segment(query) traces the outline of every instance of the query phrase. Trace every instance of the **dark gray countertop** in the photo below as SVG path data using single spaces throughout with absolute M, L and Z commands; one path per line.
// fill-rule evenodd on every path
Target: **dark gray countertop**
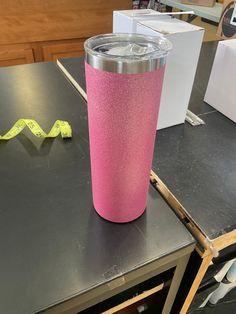
M 234 123 L 217 112 L 208 115 L 204 115 L 205 126 L 193 127 L 187 124 L 166 129 L 159 132 L 156 141 L 153 165 L 153 169 L 164 182 L 182 204 L 195 222 L 210 239 L 214 239 L 221 235 L 236 229 L 236 127 Z
M 207 237 L 214 239 L 226 233 L 235 229 L 236 223 L 236 125 L 231 121 L 203 101 L 218 42 L 207 42 L 203 44 L 193 88 L 189 106 L 190 110 L 201 117 L 207 124 L 203 126 L 193 127 L 187 123 L 158 131 L 156 140 L 154 157 L 153 162 L 153 169 L 172 192 L 184 206 L 186 210 Z M 84 63 L 83 58 L 72 58 L 70 59 L 60 59 L 59 62 L 63 65 L 67 72 L 71 74 L 81 87 L 85 89 L 84 70 Z
M 193 239 L 157 191 L 150 187 L 147 211 L 141 218 L 131 223 L 120 225 L 107 222 L 97 215 L 92 206 L 86 104 L 79 94 L 63 76 L 58 68 L 51 63 L 0 68 L 0 135 L 8 130 L 18 118 L 35 118 L 44 130 L 49 130 L 56 119 L 69 120 L 73 129 L 73 139 L 64 141 L 60 138 L 43 140 L 37 138 L 27 131 L 8 142 L 0 142 L 0 191 L 1 196 L 0 217 L 0 313 L 9 314 L 26 314 L 38 311 L 83 293 L 94 287 L 105 284 L 114 277 L 124 275 L 194 243 Z
M 153 164 L 153 168 L 164 182 L 177 198 L 184 206 L 186 210 L 200 228 L 210 239 L 214 239 L 236 228 L 236 125 L 230 120 L 203 101 L 218 42 L 208 42 L 203 44 L 201 52 L 193 89 L 190 101 L 189 108 L 191 110 L 205 121 L 205 125 L 193 127 L 187 123 L 183 125 L 173 127 L 162 130 L 157 134 Z

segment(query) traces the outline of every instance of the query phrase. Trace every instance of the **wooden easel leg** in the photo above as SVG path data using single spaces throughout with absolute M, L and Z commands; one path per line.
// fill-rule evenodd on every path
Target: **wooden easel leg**
M 187 311 L 195 295 L 202 280 L 212 260 L 213 256 L 211 255 L 204 257 L 203 259 L 198 272 L 189 291 L 188 295 L 185 301 L 181 310 L 180 314 L 185 314 Z
M 170 288 L 162 311 L 162 314 L 169 314 L 171 310 L 173 304 L 179 287 L 185 271 L 187 264 L 189 260 L 190 255 L 186 255 L 180 259 L 176 267 L 175 272 L 173 278 L 171 282 Z

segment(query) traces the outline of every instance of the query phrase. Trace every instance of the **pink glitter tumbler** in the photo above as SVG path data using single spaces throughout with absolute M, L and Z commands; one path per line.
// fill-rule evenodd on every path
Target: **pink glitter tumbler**
M 151 168 L 159 107 L 167 52 L 172 48 L 170 43 L 166 38 L 151 37 L 134 34 L 107 34 L 90 38 L 85 43 L 85 55 L 86 85 L 88 101 L 88 113 L 93 200 L 94 206 L 98 214 L 109 221 L 121 223 L 132 221 L 140 216 L 146 208 L 149 185 L 149 176 Z

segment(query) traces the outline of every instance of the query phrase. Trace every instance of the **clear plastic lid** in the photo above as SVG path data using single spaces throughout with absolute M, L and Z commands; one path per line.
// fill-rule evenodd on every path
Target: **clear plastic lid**
M 85 41 L 86 62 L 96 68 L 111 72 L 124 73 L 139 73 L 152 71 L 165 65 L 167 53 L 172 49 L 172 45 L 165 37 L 154 37 L 136 34 L 122 34 L 117 33 L 113 34 L 106 34 L 93 37 Z

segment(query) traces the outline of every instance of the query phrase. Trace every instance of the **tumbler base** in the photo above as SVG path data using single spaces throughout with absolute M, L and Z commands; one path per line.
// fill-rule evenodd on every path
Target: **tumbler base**
M 97 209 L 94 207 L 95 210 L 100 217 L 110 222 L 119 223 L 128 223 L 133 221 L 137 219 L 145 213 L 146 207 L 143 209 L 137 212 L 136 215 L 134 215 L 127 217 L 116 217 L 116 219 L 113 215 L 112 217 L 108 214 L 103 213 L 102 211 Z

